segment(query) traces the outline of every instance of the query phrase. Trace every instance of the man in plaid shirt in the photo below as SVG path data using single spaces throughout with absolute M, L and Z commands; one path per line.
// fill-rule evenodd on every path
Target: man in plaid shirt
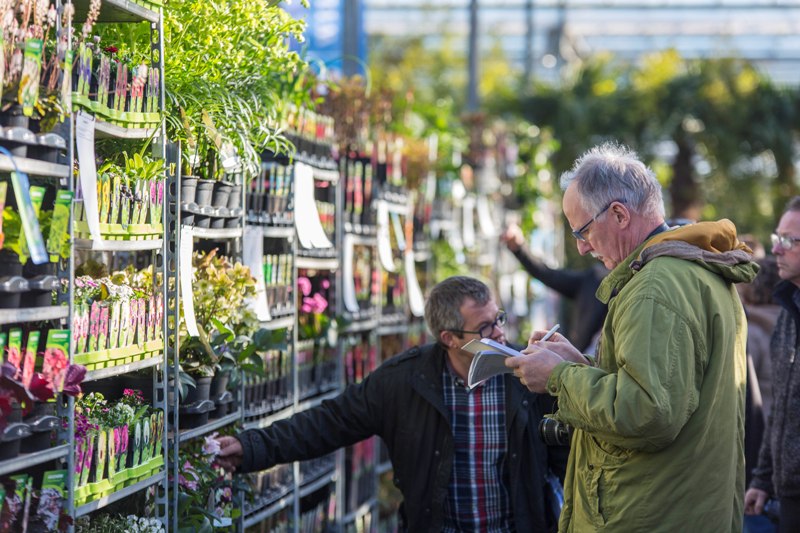
M 497 375 L 469 391 L 465 384 L 473 355 L 461 348 L 470 340 L 488 337 L 503 343 L 506 314 L 498 308 L 487 285 L 473 278 L 458 276 L 443 280 L 430 291 L 425 310 L 426 322 L 437 342 L 409 350 L 386 361 L 360 383 L 349 385 L 340 396 L 263 429 L 248 430 L 234 437 L 220 437 L 220 464 L 246 472 L 268 468 L 275 464 L 317 457 L 377 434 L 386 442 L 393 468 L 394 482 L 405 498 L 399 512 L 404 530 L 415 532 L 555 532 L 557 518 L 551 511 L 546 480 L 548 470 L 563 478 L 568 450 L 562 447 L 546 447 L 539 437 L 538 424 L 544 414 L 555 412 L 552 397 L 532 393 L 510 374 Z

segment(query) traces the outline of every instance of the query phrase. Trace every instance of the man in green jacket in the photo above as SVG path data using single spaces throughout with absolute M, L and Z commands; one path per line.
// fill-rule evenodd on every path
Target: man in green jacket
M 748 248 L 737 240 L 735 227 L 730 221 L 704 222 L 670 230 L 665 224 L 661 188 L 654 175 L 628 148 L 606 143 L 585 153 L 561 180 L 564 212 L 572 228 L 580 254 L 590 253 L 612 270 L 597 290 L 597 297 L 609 306 L 596 358 L 585 357 L 561 335 L 540 343 L 541 333 L 534 334 L 523 358 L 509 358 L 507 364 L 530 390 L 558 396 L 559 409 L 553 418 L 574 428 L 565 485 L 565 500 L 559 526 L 562 532 L 616 531 L 629 532 L 742 532 L 744 480 L 743 432 L 746 371 L 745 318 L 734 283 L 750 282 L 758 271 Z

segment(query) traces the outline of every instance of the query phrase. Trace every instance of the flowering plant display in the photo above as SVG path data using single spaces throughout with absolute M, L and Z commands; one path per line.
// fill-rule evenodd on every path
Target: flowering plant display
M 165 526 L 157 519 L 144 517 L 131 514 L 126 516 L 105 514 L 95 514 L 79 518 L 75 524 L 75 529 L 76 533 L 165 533 Z
M 179 522 L 181 526 L 181 531 L 209 531 L 213 528 L 230 526 L 233 519 L 238 517 L 241 512 L 240 506 L 234 506 L 234 492 L 247 487 L 241 482 L 233 479 L 232 475 L 224 471 L 215 461 L 220 449 L 216 432 L 201 440 L 197 439 L 182 446 L 179 455 L 181 466 L 177 485 Z
M 329 297 L 330 281 L 326 278 L 317 279 L 313 280 L 305 276 L 298 276 L 297 280 L 299 301 L 298 306 L 300 313 L 298 318 L 299 336 L 301 340 L 310 339 L 325 338 L 332 323 L 331 318 L 326 312 L 329 306 Z
M 214 249 L 206 254 L 198 252 L 193 255 L 193 300 L 198 336 L 190 336 L 182 314 L 180 329 L 180 356 L 182 368 L 191 375 L 200 377 L 205 376 L 212 376 L 220 365 L 223 355 L 214 345 L 225 341 L 231 333 L 236 339 L 239 335 L 248 335 L 257 330 L 258 320 L 246 304 L 246 300 L 255 296 L 255 281 L 248 267 L 238 262 L 233 263 Z M 237 356 L 235 364 L 240 364 Z M 221 335 L 225 338 L 217 338 Z

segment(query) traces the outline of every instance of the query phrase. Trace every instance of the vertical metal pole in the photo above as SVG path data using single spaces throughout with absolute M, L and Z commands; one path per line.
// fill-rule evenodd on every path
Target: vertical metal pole
M 360 55 L 359 44 L 363 32 L 362 15 L 360 7 L 360 0 L 344 0 L 344 7 L 342 25 L 342 50 L 343 54 L 342 65 L 343 75 L 350 76 L 360 73 Z
M 526 27 L 525 50 L 524 58 L 525 63 L 524 68 L 523 89 L 529 88 L 533 80 L 534 64 L 535 59 L 534 48 L 534 0 L 526 0 L 525 11 Z
M 469 31 L 468 56 L 468 67 L 469 71 L 468 84 L 467 111 L 471 113 L 477 112 L 480 105 L 478 91 L 478 63 L 479 59 L 478 40 L 478 0 L 470 0 L 470 14 L 469 18 L 470 22 Z

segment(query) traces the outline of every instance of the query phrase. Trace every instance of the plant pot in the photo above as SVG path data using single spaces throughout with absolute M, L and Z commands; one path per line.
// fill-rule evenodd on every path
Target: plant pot
M 233 186 L 229 183 L 221 181 L 217 181 L 214 186 L 211 204 L 213 208 L 227 207 L 230 194 Z
M 55 430 L 57 430 L 60 419 L 56 416 L 50 415 L 41 415 L 43 416 L 29 417 L 25 420 L 31 430 L 31 435 L 23 439 L 21 445 L 21 453 L 31 453 L 44 450 L 52 446 L 53 435 Z
M 24 115 L 22 105 L 18 104 L 14 104 L 6 111 L 0 114 L 0 124 L 6 127 L 20 127 L 29 128 L 30 118 Z
M 185 404 L 192 404 L 201 401 L 208 400 L 210 397 L 211 384 L 213 377 L 211 376 L 205 376 L 199 377 L 191 376 L 195 379 L 196 387 L 189 387 L 186 398 L 180 403 Z
M 32 260 L 28 259 L 22 269 L 22 276 L 30 280 L 32 278 L 43 275 L 56 275 L 57 266 L 56 263 L 51 262 L 47 262 L 39 265 L 35 264 Z
M 20 261 L 19 257 L 16 253 L 9 250 L 0 250 L 0 277 L 9 276 L 23 276 L 23 266 Z
M 20 307 L 45 307 L 53 305 L 53 291 L 57 290 L 60 283 L 57 277 L 53 275 L 40 275 L 32 279 L 28 279 L 28 291 L 21 293 Z
M 202 179 L 198 179 L 195 198 L 195 202 L 200 208 L 210 206 L 214 189 L 215 180 Z
M 197 401 L 191 404 L 183 406 L 179 409 L 179 429 L 187 429 L 201 426 L 207 423 L 211 412 L 215 409 L 215 405 L 213 401 L 207 399 L 205 400 Z
M 218 370 L 212 380 L 210 386 L 210 397 L 217 397 L 221 395 L 227 391 L 227 386 L 230 379 L 230 371 L 226 371 Z
M 30 427 L 26 424 L 22 422 L 14 422 L 8 424 L 0 434 L 0 461 L 10 459 L 16 457 L 19 453 L 22 439 L 29 437 L 31 434 Z
M 192 176 L 182 176 L 180 182 L 180 190 L 181 198 L 180 196 L 181 203 L 192 203 L 196 201 L 196 195 L 198 182 L 199 178 Z
M 233 209 L 241 207 L 241 198 L 242 184 L 232 184 L 229 196 L 227 206 L 228 209 Z
M 28 291 L 28 282 L 22 276 L 8 276 L 6 277 L 0 277 L 0 309 L 16 309 L 20 307 L 22 293 Z
M 216 407 L 210 414 L 210 417 L 217 419 L 225 416 L 230 412 L 230 409 L 234 402 L 233 394 L 229 391 L 226 391 L 213 399 Z

